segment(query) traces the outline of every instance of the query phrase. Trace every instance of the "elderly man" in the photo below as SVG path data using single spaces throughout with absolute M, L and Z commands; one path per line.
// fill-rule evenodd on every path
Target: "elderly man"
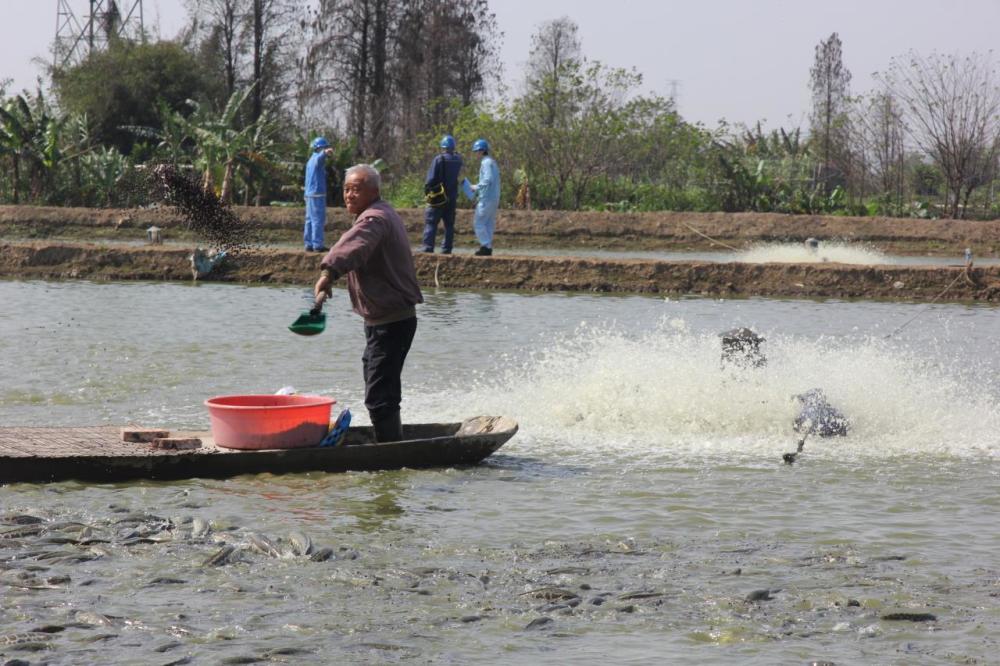
M 366 346 L 362 359 L 365 384 L 365 401 L 378 443 L 403 439 L 400 414 L 401 392 L 401 373 L 417 327 L 415 305 L 424 302 L 417 281 L 412 253 L 404 224 L 394 209 L 380 198 L 380 175 L 371 165 L 357 165 L 347 170 L 343 188 L 347 209 L 357 219 L 321 261 L 321 275 L 314 287 L 316 302 L 320 304 L 331 295 L 332 283 L 345 275 L 353 310 L 364 319 Z

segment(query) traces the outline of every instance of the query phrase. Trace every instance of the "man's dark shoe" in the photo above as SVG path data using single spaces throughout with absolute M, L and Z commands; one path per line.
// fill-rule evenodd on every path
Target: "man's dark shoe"
M 424 247 L 420 249 L 422 253 L 432 253 L 434 252 L 433 248 L 428 248 Z
M 319 247 L 314 249 L 315 252 L 328 252 L 329 248 L 325 246 L 321 246 Z
M 492 256 L 492 248 L 487 247 L 482 245 L 474 254 L 474 256 Z
M 449 255 L 452 254 L 452 250 L 450 249 L 442 249 L 441 254 Z

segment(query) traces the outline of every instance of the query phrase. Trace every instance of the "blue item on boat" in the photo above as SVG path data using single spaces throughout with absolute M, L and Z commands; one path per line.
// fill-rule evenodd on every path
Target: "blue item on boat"
M 339 445 L 344 438 L 351 423 L 351 414 L 349 409 L 344 409 L 338 416 L 328 434 L 319 445 L 320 447 L 335 446 Z

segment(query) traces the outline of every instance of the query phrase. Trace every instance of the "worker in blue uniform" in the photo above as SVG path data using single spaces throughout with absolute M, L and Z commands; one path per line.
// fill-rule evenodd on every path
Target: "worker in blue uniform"
M 326 213 L 327 183 L 325 165 L 326 158 L 334 153 L 328 141 L 323 137 L 317 137 L 311 142 L 312 154 L 307 162 L 305 170 L 305 207 L 304 244 L 306 252 L 325 252 L 329 249 L 324 244 L 324 236 Z
M 490 145 L 485 139 L 480 138 L 473 144 L 472 149 L 481 159 L 480 165 L 479 180 L 472 188 L 477 198 L 474 215 L 474 230 L 480 247 L 474 254 L 478 256 L 492 256 L 493 238 L 496 222 L 496 218 L 500 197 L 500 177 L 499 168 L 494 158 L 490 156 Z
M 439 143 L 440 152 L 434 159 L 428 170 L 424 188 L 428 204 L 425 211 L 425 224 L 422 241 L 422 252 L 433 253 L 438 223 L 444 221 L 444 235 L 441 248 L 443 254 L 450 254 L 453 248 L 455 220 L 458 189 L 458 176 L 463 164 L 461 156 L 455 152 L 456 142 L 452 135 L 445 135 Z

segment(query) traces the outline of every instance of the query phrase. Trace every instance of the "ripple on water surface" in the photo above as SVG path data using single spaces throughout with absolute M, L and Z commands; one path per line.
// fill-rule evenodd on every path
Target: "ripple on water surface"
M 0 657 L 34 660 L 36 652 L 55 663 L 285 660 L 291 663 L 415 663 L 528 663 L 677 661 L 752 664 L 910 660 L 921 663 L 992 659 L 1000 623 L 992 609 L 1000 582 L 1000 537 L 994 527 L 999 432 L 995 309 L 935 306 L 896 339 L 879 338 L 924 306 L 766 301 L 665 301 L 653 298 L 473 293 L 430 291 L 407 370 L 405 411 L 415 420 L 451 420 L 477 413 L 505 413 L 520 421 L 521 433 L 485 464 L 474 468 L 355 474 L 262 475 L 219 481 L 93 485 L 71 483 L 0 486 Z M 284 328 L 301 307 L 300 290 L 219 286 L 0 283 L 0 331 L 9 351 L 0 355 L 5 384 L 0 402 L 5 421 L 37 424 L 135 420 L 196 426 L 206 422 L 201 400 L 212 394 L 273 390 L 290 383 L 359 406 L 360 328 L 338 292 L 325 338 L 292 341 Z M 793 394 L 818 386 L 852 419 L 853 432 L 843 441 L 809 440 L 794 467 L 780 463 L 792 443 Z M 757 371 L 722 370 L 717 332 L 749 324 L 765 335 L 768 364 Z M 325 558 L 295 552 L 304 535 Z

